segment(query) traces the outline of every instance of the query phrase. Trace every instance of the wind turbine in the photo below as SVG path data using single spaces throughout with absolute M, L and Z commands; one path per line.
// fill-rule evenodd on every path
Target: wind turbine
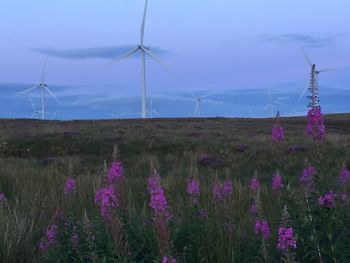
M 268 109 L 270 109 L 271 117 L 274 117 L 274 109 L 275 105 L 281 105 L 286 106 L 286 104 L 285 104 L 273 99 L 271 93 L 269 89 L 268 91 L 268 95 L 269 101 L 264 108 L 263 111 L 264 112 Z
M 307 90 L 311 93 L 310 94 L 307 98 L 311 99 L 310 100 L 308 107 L 313 108 L 318 108 L 320 100 L 319 99 L 318 80 L 317 80 L 319 73 L 324 72 L 330 71 L 334 71 L 337 69 L 323 69 L 319 70 L 316 68 L 316 64 L 312 63 L 311 61 L 302 47 L 300 45 L 300 48 L 307 62 L 311 68 L 310 80 L 309 87 L 308 87 L 304 89 L 299 97 L 298 102 L 302 99 L 304 95 Z
M 195 99 L 196 107 L 195 105 L 195 110 L 193 116 L 194 117 L 200 117 L 200 107 L 202 100 L 214 94 L 215 93 L 210 93 L 206 95 L 202 96 L 197 96 L 191 92 L 188 93 Z
M 145 24 L 148 4 L 148 0 L 146 0 L 144 10 L 143 16 L 140 33 L 140 37 L 139 44 L 133 49 L 124 55 L 112 61 L 105 66 L 110 65 L 132 56 L 137 52 L 141 52 L 141 79 L 142 83 L 141 87 L 142 95 L 141 104 L 142 114 L 142 118 L 146 118 L 147 110 L 147 106 L 146 77 L 146 61 L 145 63 L 146 56 L 148 56 L 166 68 L 166 67 L 155 55 L 148 47 L 144 46 Z
M 45 118 L 45 93 L 48 92 L 51 97 L 58 103 L 59 103 L 58 99 L 56 97 L 51 91 L 48 87 L 48 85 L 43 81 L 45 81 L 45 77 L 47 61 L 47 57 L 46 56 L 44 63 L 44 65 L 41 78 L 41 82 L 38 84 L 20 93 L 21 94 L 23 94 L 28 93 L 37 89 L 37 88 L 41 88 L 41 94 L 42 92 L 41 101 L 41 112 L 40 110 L 41 115 L 41 119 L 44 120 Z M 39 114 L 39 111 L 38 112 Z

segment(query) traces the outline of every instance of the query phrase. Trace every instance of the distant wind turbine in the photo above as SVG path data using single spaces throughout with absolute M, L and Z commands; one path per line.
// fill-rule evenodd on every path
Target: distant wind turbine
M 263 111 L 264 112 L 269 109 L 270 109 L 271 118 L 275 116 L 274 112 L 275 108 L 275 105 L 281 105 L 286 106 L 286 104 L 285 104 L 273 99 L 271 93 L 269 89 L 268 91 L 268 95 L 269 101 L 264 108 Z
M 310 95 L 308 97 L 310 100 L 308 107 L 314 108 L 319 107 L 319 101 L 320 103 L 319 97 L 318 82 L 317 78 L 320 72 L 334 71 L 338 69 L 330 69 L 332 68 L 318 70 L 316 69 L 316 65 L 311 62 L 311 61 L 302 47 L 300 45 L 300 48 L 307 62 L 311 68 L 310 81 L 309 86 L 304 89 L 299 97 L 298 101 L 299 103 L 308 89 L 310 91 Z
M 42 73 L 41 82 L 38 84 L 20 93 L 21 94 L 28 93 L 37 89 L 37 88 L 41 88 L 42 95 L 41 98 L 41 112 L 40 110 L 41 115 L 41 119 L 44 120 L 45 118 L 45 93 L 48 92 L 51 97 L 53 97 L 56 102 L 59 103 L 58 99 L 56 97 L 51 91 L 48 87 L 48 85 L 43 81 L 45 81 L 45 77 L 47 61 L 47 57 L 46 56 Z
M 142 118 L 146 118 L 147 110 L 147 106 L 146 77 L 146 64 L 145 60 L 147 55 L 154 60 L 166 68 L 166 67 L 155 55 L 148 47 L 144 46 L 144 42 L 145 26 L 148 3 L 148 0 L 146 0 L 145 5 L 143 17 L 141 27 L 139 44 L 133 49 L 124 55 L 112 61 L 105 66 L 110 65 L 118 62 L 131 56 L 140 51 L 141 53 L 141 72 L 142 86 L 141 84 L 142 94 L 141 104 L 142 114 Z
M 202 96 L 197 96 L 191 92 L 188 93 L 195 99 L 196 107 L 195 105 L 195 110 L 193 116 L 194 117 L 200 117 L 200 107 L 202 100 L 214 94 L 215 93 L 210 93 L 206 95 Z

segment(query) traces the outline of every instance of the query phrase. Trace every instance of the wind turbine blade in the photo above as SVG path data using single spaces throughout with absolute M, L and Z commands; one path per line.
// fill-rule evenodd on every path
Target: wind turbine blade
M 272 105 L 270 103 L 268 104 L 264 107 L 263 112 L 264 112 Z
M 148 49 L 147 49 L 143 47 L 141 47 L 142 50 L 153 59 L 161 65 L 168 71 L 169 71 L 169 68 L 158 58 L 157 58 L 155 54 Z
M 36 109 L 32 99 L 30 97 L 30 100 L 33 112 L 34 111 L 36 111 Z
M 281 105 L 284 106 L 288 106 L 286 104 L 276 101 L 271 101 L 275 104 Z
M 328 68 L 324 69 L 318 70 L 318 72 L 322 72 L 337 71 L 342 70 L 342 68 Z
M 142 46 L 144 41 L 145 27 L 146 16 L 147 12 L 148 0 L 146 0 L 145 5 L 143 17 L 142 22 L 140 34 L 140 45 Z
M 299 46 L 306 60 L 310 66 L 311 68 L 312 66 L 312 62 L 311 61 L 304 50 L 301 46 Z
M 54 99 L 58 104 L 60 104 L 59 100 L 57 98 L 51 91 L 48 87 L 45 87 L 45 89 Z
M 186 92 L 191 95 L 193 98 L 197 99 L 198 98 L 193 92 L 189 91 Z
M 272 97 L 271 92 L 269 89 L 267 90 L 268 94 L 269 100 L 272 101 Z
M 215 94 L 215 92 L 212 92 L 206 95 L 202 96 L 201 95 L 201 99 L 203 99 Z
M 157 116 L 161 117 L 160 113 L 158 111 L 154 110 L 153 111 Z
M 303 97 L 308 89 L 309 88 L 305 88 L 302 92 L 298 99 L 298 102 L 300 102 Z
M 141 48 L 137 47 L 136 48 L 125 54 L 118 58 L 113 60 L 106 64 L 100 67 L 100 69 L 107 67 L 118 62 L 131 56 L 137 52 L 137 51 Z
M 45 79 L 46 68 L 47 64 L 47 57 L 46 55 L 44 62 L 43 71 L 42 72 L 41 83 L 43 83 Z
M 38 85 L 34 85 L 34 86 L 19 93 L 20 94 L 24 94 L 34 90 L 41 85 L 36 84 Z

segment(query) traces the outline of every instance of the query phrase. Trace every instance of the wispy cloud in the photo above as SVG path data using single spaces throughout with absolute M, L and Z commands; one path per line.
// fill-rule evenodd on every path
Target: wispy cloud
M 125 45 L 121 46 L 99 47 L 92 48 L 70 49 L 41 48 L 32 49 L 36 52 L 50 56 L 60 58 L 68 59 L 73 60 L 96 59 L 110 59 L 117 58 L 125 54 L 130 51 L 136 47 L 135 45 Z M 169 53 L 169 51 L 162 49 L 158 47 L 149 47 L 153 52 L 159 55 L 163 55 Z M 139 56 L 139 52 L 133 56 L 135 57 Z
M 312 34 L 292 33 L 287 33 L 289 34 L 273 35 L 264 34 L 257 37 L 262 41 L 266 42 L 287 43 L 294 43 L 302 45 L 307 47 L 314 48 L 319 48 L 331 46 L 335 44 L 337 38 L 345 36 L 347 34 L 339 34 L 335 35 L 325 34 Z

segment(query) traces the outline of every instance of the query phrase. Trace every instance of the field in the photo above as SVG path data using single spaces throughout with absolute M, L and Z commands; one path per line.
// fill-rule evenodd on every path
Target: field
M 74 121 L 0 120 L 0 194 L 0 254 L 0 262 L 176 262 L 234 262 L 350 262 L 350 181 L 345 168 L 350 166 L 350 115 L 325 115 L 326 141 L 316 142 L 305 135 L 306 118 L 281 118 L 280 122 L 285 132 L 285 140 L 277 143 L 272 142 L 270 133 L 275 119 L 228 119 L 224 118 Z M 110 167 L 113 161 L 120 161 L 124 172 L 111 179 Z M 311 181 L 301 184 L 300 179 L 304 168 L 315 168 Z M 282 176 L 282 184 L 272 190 L 273 174 Z M 285 234 L 286 241 L 278 234 L 281 228 L 294 230 L 292 235 Z M 338 179 L 342 169 L 344 179 Z M 67 178 L 72 178 L 74 182 L 67 183 Z

